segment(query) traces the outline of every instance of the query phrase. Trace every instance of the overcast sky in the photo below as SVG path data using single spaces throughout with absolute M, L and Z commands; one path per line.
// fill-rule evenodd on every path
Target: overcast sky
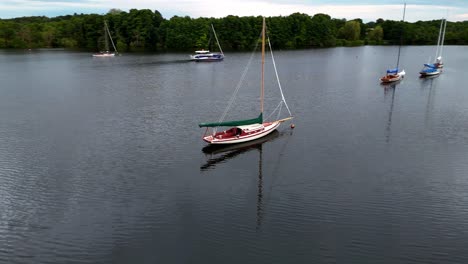
M 313 15 L 317 13 L 329 14 L 333 18 L 343 18 L 347 19 L 362 18 L 365 22 L 374 21 L 379 18 L 387 20 L 401 20 L 404 2 L 381 0 L 377 1 L 365 0 L 269 0 L 205 0 L 201 1 L 189 0 L 0 0 L 0 18 L 10 18 L 26 16 L 46 16 L 51 17 L 76 13 L 91 13 L 104 14 L 112 8 L 116 8 L 127 12 L 131 8 L 158 10 L 164 17 L 168 19 L 175 15 L 181 16 L 200 17 L 224 17 L 228 15 L 247 16 L 255 16 L 259 15 L 270 16 L 288 15 L 297 12 Z M 437 1 L 417 0 L 407 0 L 406 21 L 413 22 L 420 20 L 435 20 L 447 16 L 449 21 L 461 21 L 468 20 L 468 0 L 441 0 Z

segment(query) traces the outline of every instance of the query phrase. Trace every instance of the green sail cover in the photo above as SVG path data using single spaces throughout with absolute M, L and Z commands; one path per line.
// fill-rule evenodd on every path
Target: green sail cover
M 230 121 L 221 122 L 209 123 L 201 123 L 200 122 L 199 127 L 210 127 L 229 126 L 238 126 L 254 124 L 259 123 L 263 123 L 263 116 L 261 112 L 260 114 L 257 118 L 244 120 Z

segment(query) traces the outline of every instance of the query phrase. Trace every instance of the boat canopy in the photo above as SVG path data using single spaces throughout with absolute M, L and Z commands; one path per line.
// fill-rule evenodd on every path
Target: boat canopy
M 423 65 L 429 68 L 435 68 L 433 69 L 437 68 L 434 64 L 425 64 Z
M 425 69 L 421 70 L 421 73 L 434 73 L 438 72 L 438 69 L 434 68 L 423 68 Z
M 200 122 L 199 127 L 211 127 L 230 126 L 235 126 L 233 127 L 239 126 L 255 124 L 259 124 L 263 123 L 263 115 L 261 112 L 260 115 L 256 118 L 244 120 L 230 121 L 219 122 L 207 123 L 201 123 Z
M 389 69 L 387 70 L 387 74 L 397 74 L 399 69 L 397 68 L 393 68 L 395 69 Z
M 198 50 L 194 52 L 197 54 L 206 54 L 211 52 L 208 50 Z

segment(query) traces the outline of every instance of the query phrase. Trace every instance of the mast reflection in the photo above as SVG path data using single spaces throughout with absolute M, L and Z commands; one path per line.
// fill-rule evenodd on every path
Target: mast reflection
M 428 130 L 427 129 L 430 125 L 430 117 L 432 116 L 432 112 L 434 107 L 434 96 L 435 90 L 434 92 L 433 86 L 438 86 L 434 82 L 434 78 L 438 77 L 436 76 L 432 76 L 434 77 L 426 77 L 421 83 L 421 89 L 425 89 L 423 90 L 429 89 L 428 95 L 425 112 L 425 123 L 426 131 Z
M 200 171 L 204 171 L 215 168 L 218 164 L 226 162 L 231 159 L 235 158 L 235 157 L 253 150 L 258 150 L 259 153 L 258 168 L 257 201 L 257 213 L 256 217 L 257 221 L 256 226 L 257 230 L 259 228 L 262 222 L 263 216 L 263 144 L 269 141 L 273 141 L 282 135 L 276 130 L 268 135 L 258 140 L 233 145 L 223 146 L 211 145 L 207 146 L 202 149 L 203 153 L 210 155 L 210 157 L 205 164 L 200 167 Z
M 382 85 L 384 89 L 384 95 L 385 97 L 391 94 L 391 101 L 389 113 L 387 122 L 386 131 L 386 143 L 389 143 L 390 139 L 391 131 L 391 127 L 393 111 L 394 105 L 395 93 L 397 85 L 400 84 L 401 80 L 398 81 L 390 84 Z

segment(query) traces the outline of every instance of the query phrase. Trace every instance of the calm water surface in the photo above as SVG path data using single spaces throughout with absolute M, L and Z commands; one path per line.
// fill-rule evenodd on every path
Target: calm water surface
M 250 55 L 246 53 L 227 54 L 224 63 L 187 63 L 187 54 L 129 55 L 112 58 L 92 58 L 90 54 L 62 51 L 0 52 L 0 263 L 377 263 L 468 263 L 468 89 L 466 82 L 468 47 L 449 46 L 444 49 L 446 68 L 441 76 L 431 79 L 418 79 L 418 72 L 435 52 L 435 47 L 403 47 L 401 63 L 408 75 L 396 86 L 382 87 L 377 81 L 387 67 L 395 66 L 397 47 L 362 47 L 276 52 L 276 61 L 288 104 L 296 118 L 294 131 L 285 125 L 262 142 L 233 149 L 206 149 L 198 123 L 217 120 L 238 82 Z M 252 118 L 258 114 L 258 61 L 254 59 L 230 116 Z M 277 90 L 270 70 L 267 74 L 266 116 L 276 106 Z

